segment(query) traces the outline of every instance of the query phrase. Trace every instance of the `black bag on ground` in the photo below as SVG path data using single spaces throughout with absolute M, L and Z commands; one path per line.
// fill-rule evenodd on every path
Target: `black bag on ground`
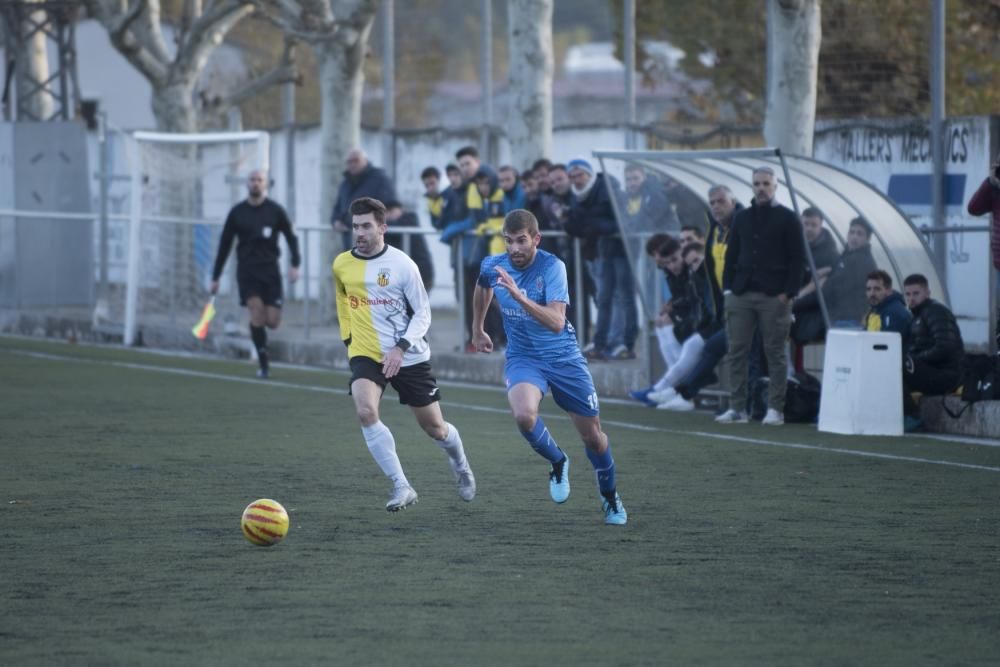
M 961 385 L 961 399 L 965 404 L 959 412 L 953 413 L 947 406 L 943 397 L 942 403 L 947 414 L 956 419 L 960 417 L 971 404 L 985 400 L 995 400 L 1000 399 L 1000 359 L 994 355 L 970 354 L 964 358 Z
M 784 416 L 786 422 L 795 423 L 813 423 L 817 422 L 820 406 L 821 384 L 817 378 L 805 372 L 797 372 L 788 379 L 786 391 L 786 400 Z

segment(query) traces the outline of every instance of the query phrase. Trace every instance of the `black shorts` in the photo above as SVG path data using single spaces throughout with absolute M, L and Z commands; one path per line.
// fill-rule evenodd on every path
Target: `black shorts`
M 440 400 L 440 392 L 435 379 L 431 374 L 430 362 L 422 362 L 409 366 L 401 367 L 397 375 L 388 380 L 384 376 L 381 363 L 367 357 L 357 356 L 349 360 L 352 376 L 348 386 L 349 390 L 354 381 L 358 379 L 366 379 L 376 383 L 384 390 L 388 383 L 398 392 L 400 404 L 415 407 L 423 407 Z
M 237 280 L 241 305 L 245 306 L 249 298 L 258 296 L 265 305 L 281 308 L 283 301 L 283 290 L 280 272 L 277 264 L 263 264 L 259 265 L 239 266 L 237 272 Z

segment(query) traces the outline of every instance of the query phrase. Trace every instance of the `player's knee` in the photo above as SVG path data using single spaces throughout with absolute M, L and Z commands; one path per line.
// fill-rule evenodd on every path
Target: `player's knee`
M 439 441 L 444 440 L 448 434 L 448 430 L 444 422 L 423 425 L 423 429 L 428 436 Z
M 357 406 L 357 415 L 362 426 L 370 426 L 374 424 L 380 419 L 377 411 L 374 407 L 368 406 Z
M 537 413 L 532 410 L 518 410 L 514 409 L 514 418 L 520 430 L 526 432 L 530 432 L 534 429 L 537 418 Z

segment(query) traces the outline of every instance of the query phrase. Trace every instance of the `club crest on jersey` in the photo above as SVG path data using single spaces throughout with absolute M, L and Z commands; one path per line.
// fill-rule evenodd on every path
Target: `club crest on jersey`
M 390 278 L 390 272 L 389 268 L 379 268 L 376 283 L 381 287 L 385 287 L 389 284 Z

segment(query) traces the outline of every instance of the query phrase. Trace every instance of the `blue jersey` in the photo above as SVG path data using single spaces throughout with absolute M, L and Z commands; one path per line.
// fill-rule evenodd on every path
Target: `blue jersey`
M 581 355 L 573 326 L 567 319 L 562 330 L 556 333 L 546 328 L 526 311 L 504 288 L 497 288 L 498 273 L 494 269 L 499 265 L 511 276 L 522 293 L 535 302 L 544 305 L 554 302 L 564 302 L 569 306 L 568 282 L 565 264 L 554 255 L 539 248 L 531 265 L 522 270 L 515 267 L 506 253 L 486 257 L 482 262 L 478 282 L 481 287 L 493 289 L 502 314 L 504 328 L 508 340 L 506 354 L 507 358 L 528 357 L 541 360 L 564 359 Z

